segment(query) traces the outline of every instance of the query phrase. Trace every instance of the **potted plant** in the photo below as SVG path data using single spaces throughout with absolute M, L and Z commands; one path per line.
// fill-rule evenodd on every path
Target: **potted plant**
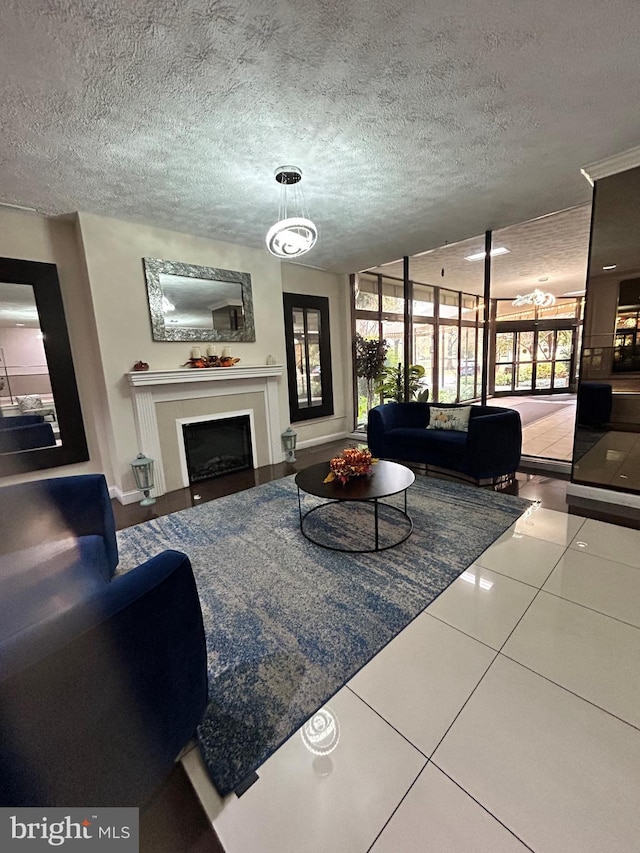
M 429 390 L 421 384 L 426 371 L 422 365 L 409 365 L 408 370 L 408 397 L 405 398 L 405 383 L 403 365 L 399 363 L 395 366 L 389 366 L 383 369 L 379 380 L 374 390 L 381 395 L 384 401 L 391 400 L 397 402 L 414 401 L 427 402 L 429 397 Z
M 389 344 L 383 339 L 366 339 L 357 332 L 354 341 L 356 376 L 365 380 L 367 391 L 367 411 L 373 407 L 376 384 L 383 372 Z

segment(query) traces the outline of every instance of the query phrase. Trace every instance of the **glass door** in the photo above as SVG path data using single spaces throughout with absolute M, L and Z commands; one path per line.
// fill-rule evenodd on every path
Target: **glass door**
M 533 387 L 535 333 L 535 331 L 521 331 L 516 333 L 516 339 L 515 390 L 526 393 L 532 391 Z
M 564 329 L 533 329 L 497 332 L 496 337 L 496 347 L 494 377 L 494 389 L 496 394 L 523 394 L 564 389 L 569 389 L 571 382 L 572 356 L 574 349 L 576 330 L 572 328 Z
M 513 389 L 515 354 L 515 346 L 516 332 L 498 332 L 496 335 L 496 350 L 494 380 L 495 386 L 495 392 L 510 393 Z

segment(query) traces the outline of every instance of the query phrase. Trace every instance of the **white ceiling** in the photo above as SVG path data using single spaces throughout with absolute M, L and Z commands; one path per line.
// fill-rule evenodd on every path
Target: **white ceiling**
M 0 36 L 0 95 L 3 125 L 0 152 L 0 201 L 31 206 L 51 215 L 84 210 L 259 247 L 276 215 L 279 195 L 273 171 L 290 162 L 302 168 L 307 207 L 320 232 L 318 244 L 303 260 L 310 265 L 350 272 L 588 201 L 591 192 L 578 167 L 640 144 L 638 49 L 640 5 L 636 0 L 473 0 L 217 0 L 3 0 Z
M 592 206 L 588 204 L 496 231 L 493 235 L 493 248 L 506 247 L 510 253 L 492 257 L 491 274 L 491 293 L 494 298 L 513 298 L 538 288 L 557 296 L 584 290 L 586 282 L 591 211 Z M 412 280 L 479 295 L 484 292 L 484 259 L 469 261 L 465 257 L 484 251 L 484 235 L 441 247 L 410 259 L 409 275 Z M 403 279 L 403 262 L 399 261 L 378 267 L 373 271 L 397 278 Z

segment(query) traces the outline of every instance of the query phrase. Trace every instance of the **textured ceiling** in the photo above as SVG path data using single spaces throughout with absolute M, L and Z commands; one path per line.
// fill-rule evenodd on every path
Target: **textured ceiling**
M 496 298 L 513 298 L 538 288 L 552 293 L 556 296 L 585 289 L 591 214 L 591 206 L 588 204 L 496 231 L 493 235 L 493 246 L 507 248 L 509 253 L 492 258 L 491 281 L 492 296 Z M 484 251 L 484 235 L 441 247 L 410 259 L 409 275 L 412 280 L 480 295 L 484 292 L 484 259 L 469 261 L 465 257 Z M 374 271 L 397 278 L 403 278 L 403 264 L 400 260 L 374 269 Z
M 233 0 L 3 0 L 0 36 L 0 96 L 3 107 L 0 155 L 0 201 L 28 205 L 52 215 L 84 210 L 259 247 L 278 210 L 278 188 L 272 175 L 277 166 L 292 163 L 302 168 L 307 209 L 321 231 L 317 245 L 303 260 L 311 265 L 342 271 L 353 271 L 588 201 L 591 193 L 578 168 L 640 143 L 637 35 L 640 28 L 640 4 L 635 0 L 537 0 L 430 0 Z

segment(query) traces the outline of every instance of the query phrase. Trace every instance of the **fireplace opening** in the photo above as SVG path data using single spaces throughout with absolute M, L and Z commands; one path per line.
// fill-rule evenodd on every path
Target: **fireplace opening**
M 253 460 L 251 444 L 250 419 L 249 414 L 227 418 L 201 421 L 182 425 L 189 482 L 194 483 L 226 474 L 253 468 Z

